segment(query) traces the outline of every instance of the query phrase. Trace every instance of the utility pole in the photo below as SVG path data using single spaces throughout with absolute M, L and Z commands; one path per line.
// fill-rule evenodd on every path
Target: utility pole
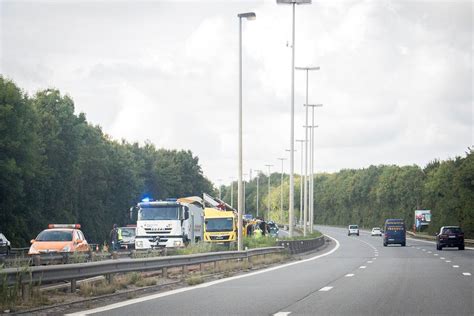
M 306 108 L 311 107 L 312 109 L 312 123 L 310 127 L 311 128 L 310 151 L 310 172 L 311 176 L 309 180 L 310 191 L 309 198 L 310 208 L 309 206 L 310 224 L 310 233 L 314 232 L 313 231 L 314 215 L 314 129 L 318 127 L 317 125 L 314 125 L 314 107 L 322 107 L 322 104 L 305 104 Z
M 280 188 L 281 186 L 280 211 L 280 218 L 281 224 L 284 224 L 284 220 L 283 203 L 283 165 L 286 158 L 276 158 L 281 161 L 281 167 L 282 165 L 281 174 L 281 183 Z
M 257 172 L 257 188 L 256 193 L 257 191 L 256 198 L 256 217 L 260 216 L 259 215 L 259 181 L 260 173 L 262 173 L 262 171 L 260 170 L 255 170 L 253 171 Z
M 270 205 L 271 207 L 270 198 L 270 181 L 271 173 L 270 168 L 274 166 L 270 164 L 267 164 L 266 167 L 268 167 L 268 203 L 267 216 L 264 218 L 267 222 L 270 214 Z
M 296 140 L 296 142 L 300 142 L 301 144 L 301 164 L 300 183 L 300 212 L 299 221 L 301 225 L 303 222 L 303 142 L 304 144 L 305 140 Z

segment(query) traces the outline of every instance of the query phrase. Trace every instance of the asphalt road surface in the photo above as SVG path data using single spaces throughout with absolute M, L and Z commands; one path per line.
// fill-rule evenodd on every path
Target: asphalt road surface
M 408 239 L 406 247 L 395 246 L 383 247 L 381 237 L 371 237 L 369 233 L 361 232 L 360 236 L 348 236 L 344 228 L 318 227 L 319 230 L 335 239 L 327 249 L 286 265 L 190 287 L 130 300 L 82 312 L 81 314 L 116 315 L 474 315 L 474 290 L 473 286 L 474 264 L 474 250 L 459 251 L 453 248 L 437 251 L 434 243 Z

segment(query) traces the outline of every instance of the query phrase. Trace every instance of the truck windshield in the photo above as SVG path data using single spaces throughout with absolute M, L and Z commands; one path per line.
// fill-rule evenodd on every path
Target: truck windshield
M 211 232 L 215 232 L 232 231 L 233 229 L 233 219 L 231 218 L 212 218 L 210 219 L 206 219 L 205 223 L 206 225 L 206 231 Z
M 167 206 L 165 207 L 143 208 L 140 209 L 138 213 L 138 220 L 177 220 L 178 218 L 179 211 L 179 207 Z

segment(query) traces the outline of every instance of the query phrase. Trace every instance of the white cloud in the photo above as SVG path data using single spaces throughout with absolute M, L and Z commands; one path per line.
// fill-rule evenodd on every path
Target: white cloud
M 244 169 L 264 169 L 266 163 L 278 164 L 276 158 L 288 154 L 284 150 L 289 147 L 289 129 L 291 48 L 285 44 L 291 43 L 291 6 L 277 6 L 274 1 L 258 2 L 248 1 L 222 2 L 102 1 L 97 3 L 76 1 L 65 3 L 53 1 L 17 2 L 2 1 L 0 5 L 1 25 L 0 72 L 30 92 L 49 87 L 56 87 L 74 98 L 78 112 L 83 111 L 94 124 L 99 124 L 114 137 L 143 142 L 148 139 L 165 148 L 190 149 L 199 156 L 205 173 L 214 181 L 219 178 L 227 180 L 237 174 L 238 36 L 237 12 L 256 11 L 256 21 L 243 21 L 243 57 Z M 298 6 L 296 13 L 296 66 L 317 65 L 322 69 L 310 74 L 309 103 L 323 103 L 324 107 L 316 110 L 317 168 L 328 171 L 382 163 L 423 164 L 435 158 L 445 158 L 460 154 L 473 143 L 472 62 L 472 4 L 468 1 L 338 1 L 316 2 L 308 6 Z M 303 137 L 305 82 L 304 72 L 295 72 L 295 137 Z M 299 171 L 299 151 L 294 168 Z

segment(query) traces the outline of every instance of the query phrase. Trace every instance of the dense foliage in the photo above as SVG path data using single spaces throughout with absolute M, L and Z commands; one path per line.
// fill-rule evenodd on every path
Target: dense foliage
M 73 99 L 61 95 L 59 91 L 50 89 L 39 92 L 34 97 L 28 97 L 12 82 L 0 76 L 0 229 L 12 242 L 15 247 L 24 246 L 50 223 L 80 223 L 89 242 L 103 242 L 114 223 L 127 224 L 129 210 L 145 193 L 157 199 L 195 195 L 200 195 L 204 192 L 213 192 L 212 184 L 203 176 L 198 159 L 189 151 L 182 151 L 159 149 L 148 143 L 143 146 L 111 140 L 98 126 L 93 126 L 87 122 L 84 114 L 75 115 Z
M 316 174 L 315 179 L 315 223 L 339 225 L 357 224 L 364 227 L 382 226 L 385 218 L 403 218 L 410 229 L 414 222 L 414 209 L 427 209 L 432 211 L 432 222 L 428 229 L 430 233 L 437 231 L 441 225 L 460 225 L 469 237 L 474 238 L 474 151 L 470 148 L 465 156 L 443 161 L 433 161 L 424 168 L 417 166 L 395 166 L 391 165 L 371 166 L 365 169 L 355 170 L 344 170 L 330 174 Z M 268 197 L 268 178 L 261 173 L 259 183 L 259 203 L 260 215 L 268 210 L 268 199 L 270 198 L 270 218 L 280 221 L 280 174 L 272 173 L 271 179 L 270 197 Z M 256 178 L 246 185 L 246 212 L 256 214 Z M 299 220 L 300 201 L 300 186 L 299 177 L 295 176 L 295 209 L 296 219 Z M 288 217 L 288 178 L 285 174 L 283 185 L 284 192 L 283 199 L 285 222 Z M 227 186 L 223 191 L 225 200 L 230 202 L 230 190 Z M 234 181 L 234 205 L 236 205 L 236 185 Z

